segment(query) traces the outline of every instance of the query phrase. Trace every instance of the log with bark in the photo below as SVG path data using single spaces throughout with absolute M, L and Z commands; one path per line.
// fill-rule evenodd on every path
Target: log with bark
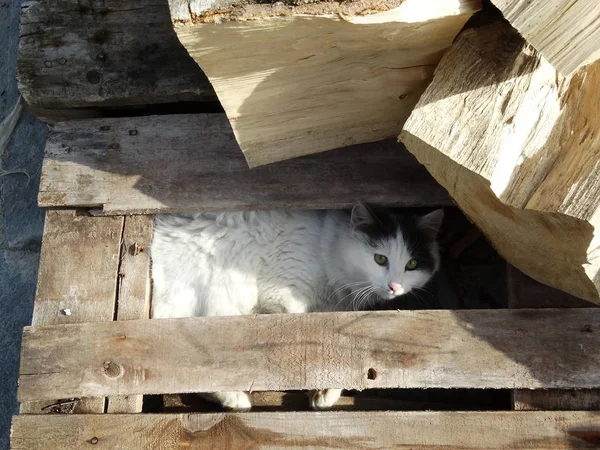
M 440 63 L 433 79 L 406 123 L 399 139 L 449 192 L 459 206 L 482 231 L 503 257 L 530 277 L 579 297 L 599 303 L 600 275 L 600 114 L 600 61 L 580 70 L 570 77 L 563 77 L 505 21 L 464 30 Z
M 436 65 L 468 18 L 481 7 L 479 0 L 355 0 L 332 2 L 296 2 L 292 0 L 277 3 L 247 2 L 236 5 L 219 0 L 170 0 L 171 17 L 179 39 L 209 78 L 232 124 L 236 138 L 251 167 L 359 143 L 376 141 L 396 136 L 431 78 Z

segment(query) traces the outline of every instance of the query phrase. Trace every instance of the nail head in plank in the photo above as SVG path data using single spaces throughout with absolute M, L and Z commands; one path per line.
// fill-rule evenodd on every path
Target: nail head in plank
M 29 327 L 24 330 L 18 395 L 20 400 L 53 397 L 153 394 L 239 390 L 284 390 L 326 388 L 364 389 L 369 388 L 599 388 L 600 355 L 596 350 L 600 344 L 600 312 L 584 310 L 515 310 L 443 311 L 416 311 L 325 313 L 169 319 L 64 325 L 49 327 Z M 377 377 L 369 379 L 370 369 L 376 369 Z
M 208 211 L 281 208 L 328 208 L 347 207 L 358 200 L 394 206 L 438 206 L 452 204 L 447 194 L 402 146 L 392 141 L 358 145 L 249 170 L 224 114 L 200 114 L 73 121 L 56 125 L 48 138 L 39 195 L 40 206 L 65 206 L 70 205 L 102 207 L 104 214 L 174 212 L 201 210 Z
M 405 448 L 409 449 L 442 448 L 448 450 L 498 450 L 512 448 L 525 448 L 533 450 L 589 449 L 600 442 L 600 419 L 597 414 L 588 412 L 392 412 L 337 412 L 270 412 L 255 413 L 92 415 L 44 416 L 17 416 L 13 418 L 11 441 L 13 450 L 45 450 L 49 448 L 88 448 L 92 444 L 99 444 L 103 448 L 124 448 L 131 450 L 158 448 L 165 450 L 194 449 L 211 449 L 234 450 L 245 448 L 277 449 L 286 448 L 387 449 Z

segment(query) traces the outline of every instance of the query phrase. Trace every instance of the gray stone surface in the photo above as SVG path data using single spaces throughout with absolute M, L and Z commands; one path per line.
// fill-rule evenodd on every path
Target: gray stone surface
M 16 394 L 21 329 L 30 323 L 31 318 L 39 258 L 39 252 L 43 227 L 43 211 L 37 208 L 36 200 L 43 149 L 47 127 L 29 114 L 23 113 L 4 152 L 0 156 L 0 449 L 8 449 L 11 416 L 17 411 Z M 20 8 L 20 2 L 15 0 L 0 1 L 0 123 L 11 110 L 19 98 L 15 74 Z M 15 170 L 22 170 L 27 173 L 7 173 Z

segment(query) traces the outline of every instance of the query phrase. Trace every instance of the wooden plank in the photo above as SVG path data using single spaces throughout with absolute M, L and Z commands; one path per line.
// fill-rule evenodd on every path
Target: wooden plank
M 41 252 L 36 295 L 32 321 L 32 325 L 44 325 L 89 322 L 113 321 L 120 244 L 123 225 L 123 217 L 94 218 L 72 210 L 64 211 L 47 211 Z M 60 406 L 79 413 L 104 413 L 105 398 L 85 398 Z M 21 404 L 21 413 L 32 413 L 51 412 L 52 408 L 45 408 L 49 405 L 61 403 L 51 397 L 38 397 L 47 400 Z M 71 397 L 58 397 L 62 399 Z
M 586 300 L 600 304 L 600 118 L 598 114 L 600 91 L 600 60 L 570 77 L 563 77 L 503 20 L 494 23 L 464 30 L 439 64 L 434 79 L 419 101 L 399 138 L 449 193 L 463 211 L 483 233 L 501 256 L 532 278 Z
M 577 410 L 600 411 L 600 391 L 596 389 L 576 390 L 562 390 L 554 389 L 552 390 L 515 390 L 513 396 L 513 405 L 514 409 L 520 411 L 537 410 L 548 411 L 552 410 L 563 411 L 573 411 Z
M 565 75 L 569 75 L 580 67 L 593 62 L 600 57 L 600 3 L 596 1 L 582 0 L 492 0 L 493 4 L 497 6 L 512 25 L 559 71 Z
M 517 449 L 524 448 L 534 450 L 589 449 L 600 446 L 600 419 L 596 413 L 585 412 L 385 412 L 291 412 L 224 414 L 146 414 L 124 415 L 17 416 L 13 418 L 11 441 L 13 450 L 45 450 L 49 448 L 84 449 L 95 443 L 104 448 L 115 448 L 131 450 L 158 448 L 162 450 L 195 449 L 212 449 L 235 450 L 244 448 L 278 449 L 287 448 L 384 449 L 405 449 L 486 450 Z
M 49 0 L 35 4 L 22 16 L 18 66 L 19 87 L 27 103 L 34 107 L 50 109 L 67 109 L 77 107 L 118 106 L 196 100 L 216 100 L 215 94 L 205 76 L 178 41 L 171 24 L 167 0 L 106 0 L 99 2 L 92 0 Z
M 150 305 L 151 289 L 149 248 L 151 243 L 153 231 L 153 216 L 129 216 L 125 218 L 121 251 L 121 259 L 118 276 L 116 319 L 121 320 L 150 319 Z M 132 395 L 130 396 L 115 396 L 107 398 L 107 413 L 133 413 L 142 411 L 143 395 Z
M 480 0 L 366 0 L 342 2 L 301 2 L 292 4 L 264 2 L 257 6 L 244 2 L 230 13 L 221 0 L 183 1 L 171 0 L 174 28 L 180 40 L 209 78 L 232 124 L 235 135 L 250 168 L 360 143 L 379 141 L 397 136 L 421 94 L 429 83 L 438 62 L 471 15 L 481 8 Z M 207 11 L 216 8 L 218 12 Z
M 148 320 L 32 327 L 24 329 L 18 397 L 22 401 L 49 396 L 65 397 L 226 391 L 233 390 L 256 391 L 335 388 L 355 389 L 400 387 L 405 388 L 600 388 L 600 355 L 596 350 L 600 342 L 600 311 L 560 310 L 413 311 L 297 314 Z
M 227 118 L 222 114 L 201 114 L 109 119 L 70 122 L 56 125 L 48 138 L 40 186 L 39 201 L 41 206 L 85 205 L 103 208 L 101 212 L 106 214 L 285 208 L 328 208 L 347 207 L 358 200 L 393 206 L 435 206 L 451 204 L 447 195 L 403 147 L 391 141 L 362 145 L 250 170 L 236 143 Z
M 507 277 L 509 297 L 509 307 L 514 308 L 549 308 L 553 307 L 574 308 L 596 307 L 596 305 L 535 281 L 514 267 L 509 264 L 507 268 Z M 600 410 L 600 390 L 554 390 L 515 390 L 513 394 L 513 406 L 515 410 Z

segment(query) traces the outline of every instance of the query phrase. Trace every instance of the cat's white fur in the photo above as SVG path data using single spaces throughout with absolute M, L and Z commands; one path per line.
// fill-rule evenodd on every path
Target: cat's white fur
M 389 299 L 425 285 L 434 273 L 419 270 L 405 271 L 405 265 L 412 257 L 401 235 L 372 247 L 362 234 L 352 227 L 348 215 L 340 211 L 262 211 L 252 212 L 205 213 L 157 216 L 152 247 L 154 292 L 153 318 L 238 315 L 257 313 L 295 313 L 359 309 L 375 299 Z M 249 409 L 251 405 L 247 394 L 240 392 L 212 393 L 213 398 L 229 409 Z M 335 404 L 342 390 L 326 390 L 313 393 L 310 401 L 314 408 L 325 408 Z M 424 218 L 435 225 L 437 231 L 442 215 L 440 209 Z M 378 265 L 374 260 L 375 252 L 388 257 L 388 268 Z M 394 294 L 390 293 L 390 282 L 401 284 L 402 289 Z M 437 244 L 432 243 L 436 268 L 439 264 Z M 360 220 L 359 210 L 355 207 L 353 222 Z

